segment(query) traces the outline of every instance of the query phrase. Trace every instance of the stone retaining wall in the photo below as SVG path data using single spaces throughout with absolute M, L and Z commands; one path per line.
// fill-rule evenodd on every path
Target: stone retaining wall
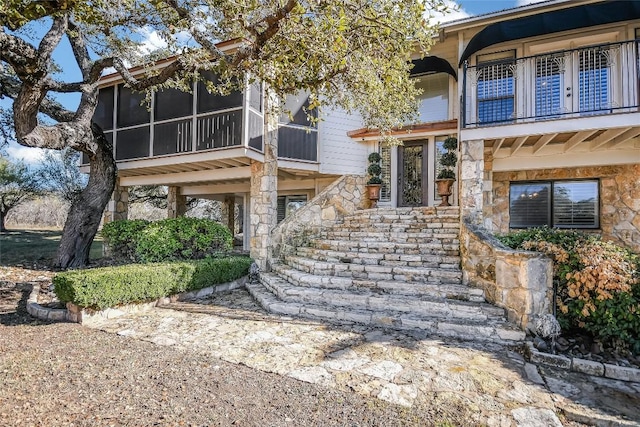
M 463 221 L 460 230 L 461 252 L 464 284 L 484 289 L 486 300 L 506 309 L 508 319 L 524 329 L 531 329 L 536 317 L 551 312 L 553 293 L 553 268 L 552 261 L 543 255 L 534 252 L 518 251 L 508 248 L 480 227 Z
M 270 255 L 270 261 L 277 261 L 286 255 L 291 254 L 296 247 L 305 246 L 311 238 L 317 236 L 323 228 L 329 227 L 339 221 L 346 215 L 353 213 L 357 210 L 368 208 L 370 202 L 367 198 L 365 186 L 366 176 L 344 175 L 328 186 L 304 206 L 279 224 L 272 233 L 272 251 Z
M 144 303 L 125 304 L 115 307 L 99 310 L 90 309 L 78 306 L 70 302 L 66 304 L 66 309 L 57 309 L 42 307 L 38 302 L 38 297 L 40 290 L 40 285 L 34 285 L 27 303 L 27 312 L 34 317 L 44 320 L 67 321 L 83 324 L 87 324 L 100 319 L 107 319 L 119 317 L 126 314 L 144 312 L 149 310 L 155 307 L 177 301 L 186 301 L 193 300 L 205 297 L 214 293 L 228 291 L 244 287 L 248 279 L 248 275 L 231 282 L 212 286 L 197 290 L 177 294 Z

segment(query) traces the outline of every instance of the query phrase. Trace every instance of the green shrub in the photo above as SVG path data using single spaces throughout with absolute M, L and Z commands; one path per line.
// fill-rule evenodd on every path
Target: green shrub
M 144 229 L 138 239 L 136 250 L 137 258 L 144 262 L 160 262 L 168 260 L 198 259 L 228 251 L 232 248 L 232 236 L 228 228 L 219 223 L 209 220 L 184 217 L 153 222 Z
M 225 252 L 232 248 L 232 236 L 228 228 L 214 221 L 203 219 L 181 217 L 151 222 L 140 220 L 131 220 L 115 221 L 104 225 L 102 233 L 114 257 L 120 257 L 145 262 L 161 262 L 175 260 L 200 259 Z
M 57 274 L 53 279 L 55 293 L 62 302 L 71 302 L 79 306 L 100 309 L 130 303 L 143 302 L 186 291 L 198 289 L 235 280 L 247 274 L 252 261 L 249 257 L 231 257 L 227 258 L 208 258 L 203 260 L 153 264 L 133 264 L 121 266 L 69 271 Z
M 107 223 L 103 227 L 101 233 L 112 254 L 118 257 L 134 260 L 137 258 L 136 253 L 136 247 L 138 242 L 138 238 L 143 230 L 148 226 L 150 222 L 145 220 L 119 220 Z
M 539 251 L 551 257 L 554 262 L 554 283 L 557 288 L 558 319 L 563 329 L 577 328 L 588 332 L 600 341 L 617 349 L 627 349 L 640 354 L 640 258 L 628 250 L 612 243 L 603 241 L 597 236 L 574 231 L 540 228 L 520 231 L 498 238 L 504 243 L 512 248 Z

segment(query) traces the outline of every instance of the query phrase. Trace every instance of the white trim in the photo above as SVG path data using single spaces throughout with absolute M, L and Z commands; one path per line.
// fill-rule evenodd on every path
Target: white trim
M 593 130 L 606 129 L 618 127 L 632 127 L 637 126 L 640 122 L 640 112 L 628 113 L 606 114 L 598 116 L 592 116 L 544 121 L 545 122 L 526 123 L 497 126 L 484 126 L 479 128 L 463 129 L 460 130 L 460 138 L 462 141 L 496 139 L 552 133 L 575 132 L 587 130 Z
M 319 164 L 316 162 L 311 162 L 286 158 L 278 158 L 278 169 L 293 169 L 309 171 L 318 172 L 319 170 Z
M 235 146 L 228 148 L 220 148 L 192 153 L 188 152 L 184 153 L 163 155 L 152 158 L 147 158 L 124 160 L 118 161 L 118 170 L 125 170 L 172 165 L 211 161 L 233 158 L 247 157 L 261 162 L 264 157 L 260 154 L 241 146 Z
M 172 185 L 184 183 L 212 181 L 216 181 L 247 178 L 251 177 L 251 166 L 244 167 L 224 168 L 197 171 L 147 175 L 124 177 L 120 177 L 120 186 L 147 185 Z
M 559 168 L 560 169 L 584 166 L 603 166 L 621 164 L 640 164 L 640 150 L 636 149 L 625 149 L 596 152 L 586 151 L 573 151 L 569 153 L 564 153 L 561 145 L 557 147 L 545 147 L 545 153 L 541 155 L 532 155 L 532 147 L 523 148 L 518 156 L 504 157 L 494 157 L 493 162 L 493 172 Z

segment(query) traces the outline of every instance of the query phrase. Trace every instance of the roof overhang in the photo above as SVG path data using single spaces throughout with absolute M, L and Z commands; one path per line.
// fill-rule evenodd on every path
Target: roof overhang
M 508 19 L 490 24 L 474 36 L 467 45 L 459 61 L 459 67 L 473 54 L 487 47 L 504 42 L 577 29 L 636 19 L 640 18 L 640 1 L 634 0 L 611 0 L 593 4 L 585 4 L 556 10 L 546 11 L 514 19 Z
M 399 139 L 416 139 L 424 136 L 441 134 L 446 133 L 457 133 L 458 129 L 458 122 L 456 118 L 452 120 L 439 122 L 423 123 L 412 125 L 408 125 L 390 132 L 390 135 Z M 380 131 L 376 129 L 360 128 L 346 133 L 351 138 L 358 141 L 370 141 L 379 140 L 382 136 Z
M 432 73 L 446 73 L 452 76 L 457 82 L 457 73 L 449 62 L 442 58 L 435 56 L 426 56 L 426 57 L 412 61 L 413 67 L 410 72 L 410 76 L 417 76 Z

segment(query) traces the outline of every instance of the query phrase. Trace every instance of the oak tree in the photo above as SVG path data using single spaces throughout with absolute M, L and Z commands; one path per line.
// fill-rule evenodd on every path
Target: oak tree
M 115 183 L 116 167 L 111 147 L 100 128 L 91 121 L 97 102 L 99 79 L 106 67 L 114 67 L 128 86 L 137 91 L 149 90 L 160 86 L 184 88 L 205 69 L 219 76 L 216 86 L 208 89 L 224 93 L 249 79 L 262 81 L 279 98 L 304 90 L 311 93 L 311 109 L 330 103 L 347 110 L 360 112 L 365 123 L 386 132 L 416 117 L 415 87 L 409 80 L 410 56 L 416 52 L 426 53 L 433 40 L 434 30 L 425 19 L 431 13 L 446 10 L 444 0 L 91 0 L 50 0 L 46 1 L 4 0 L 0 9 L 0 95 L 12 97 L 16 138 L 23 146 L 61 149 L 68 147 L 82 152 L 89 158 L 90 172 L 88 183 L 73 204 L 64 228 L 56 263 L 63 268 L 87 264 L 90 246 Z M 128 71 L 128 66 L 140 64 L 145 55 L 141 50 L 140 28 L 166 42 L 166 51 L 176 54 L 162 67 L 145 67 L 146 72 L 134 75 Z M 64 81 L 52 61 L 53 51 L 66 40 L 70 44 L 81 78 L 77 81 Z M 52 95 L 71 92 L 81 93 L 80 105 L 73 111 L 66 110 Z M 236 49 L 223 51 L 217 42 L 235 40 Z M 51 125 L 38 122 L 38 112 L 48 115 L 57 122 Z M 33 27 L 48 29 L 42 37 L 34 37 Z

